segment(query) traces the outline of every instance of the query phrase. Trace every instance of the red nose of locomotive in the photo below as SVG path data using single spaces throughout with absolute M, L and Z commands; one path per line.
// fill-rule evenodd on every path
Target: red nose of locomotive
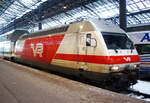
M 140 64 L 140 57 L 137 55 L 129 55 L 125 56 L 110 56 L 108 61 L 109 61 L 108 65 L 109 63 L 109 70 L 112 71 L 116 71 L 129 70 L 133 70 L 138 68 Z

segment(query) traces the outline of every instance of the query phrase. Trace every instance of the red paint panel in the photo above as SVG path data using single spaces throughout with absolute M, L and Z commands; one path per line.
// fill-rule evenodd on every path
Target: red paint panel
M 89 63 L 102 64 L 120 64 L 129 63 L 133 63 L 140 62 L 140 59 L 138 55 L 134 55 L 120 56 L 104 56 L 88 55 L 84 55 L 68 54 L 56 54 L 55 58 L 54 59 L 66 60 L 71 61 L 77 61 L 82 62 L 84 61 Z
M 140 62 L 140 57 L 137 55 L 128 55 L 124 56 L 110 56 L 110 60 L 109 58 L 110 64 L 116 64 L 129 63 L 133 63 Z M 128 59 L 129 58 L 131 59 Z
M 49 37 L 48 35 L 47 37 L 35 38 L 26 40 L 25 43 L 24 48 L 22 53 L 18 53 L 21 55 L 21 58 L 29 59 L 31 60 L 38 61 L 46 63 L 51 63 L 52 59 L 55 55 L 60 44 L 64 37 L 64 34 L 60 35 L 54 35 Z

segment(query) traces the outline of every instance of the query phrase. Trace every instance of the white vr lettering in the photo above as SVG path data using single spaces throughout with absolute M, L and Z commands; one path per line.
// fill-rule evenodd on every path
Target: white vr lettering
M 33 55 L 36 56 L 38 53 L 40 58 L 41 56 L 42 58 L 43 48 L 43 44 L 42 43 L 38 43 L 35 45 L 31 43 L 31 47 L 33 51 Z
M 128 62 L 132 60 L 131 59 L 130 57 L 124 57 L 123 59 Z

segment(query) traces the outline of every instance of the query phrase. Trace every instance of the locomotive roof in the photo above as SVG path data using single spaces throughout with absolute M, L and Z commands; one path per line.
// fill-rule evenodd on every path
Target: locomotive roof
M 23 35 L 20 39 L 26 39 L 36 37 L 44 36 L 49 35 L 53 35 L 57 33 L 59 33 L 66 32 L 69 26 L 65 25 L 67 26 L 58 27 L 51 29 L 42 30 L 32 33 L 31 33 L 27 35 Z
M 94 31 L 107 32 L 123 33 L 125 33 L 124 31 L 117 26 L 113 24 L 109 24 L 103 20 L 93 19 L 89 20 L 84 21 L 71 24 L 60 27 L 52 28 L 54 29 L 41 30 L 37 32 L 32 33 L 27 35 L 22 36 L 20 39 L 25 39 L 38 37 L 48 35 L 55 35 L 59 33 L 63 33 L 65 32 L 66 34 L 71 33 L 86 32 Z
M 109 23 L 103 20 L 95 19 L 91 19 L 81 22 L 79 22 L 74 24 L 70 24 L 72 25 L 68 28 L 67 33 L 78 32 L 87 32 L 92 31 L 107 32 L 121 33 L 125 33 L 120 27 L 114 24 Z
M 123 30 L 117 25 L 104 21 L 105 20 L 92 19 L 91 22 L 93 24 L 97 31 L 104 32 L 108 32 L 121 33 L 125 33 L 125 31 Z

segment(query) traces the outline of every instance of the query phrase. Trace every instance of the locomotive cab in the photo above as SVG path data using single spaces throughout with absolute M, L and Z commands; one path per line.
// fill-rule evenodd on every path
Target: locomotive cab
M 139 71 L 140 59 L 136 50 L 133 44 L 133 43 L 128 37 L 124 31 L 115 25 L 110 25 L 105 22 L 102 21 L 101 23 L 97 21 L 98 22 L 93 23 L 93 24 L 96 29 L 96 38 L 95 38 L 98 43 L 95 48 L 97 48 L 97 55 L 100 55 L 100 57 L 96 59 L 99 59 L 103 58 L 102 60 L 105 62 L 100 61 L 98 62 L 102 62 L 98 64 L 104 65 L 103 66 L 103 71 L 101 66 L 98 68 L 102 70 L 102 73 L 108 77 L 111 82 L 119 82 L 117 83 L 113 83 L 118 85 L 115 86 L 124 85 L 128 85 L 134 84 L 136 83 L 138 78 L 139 78 Z
M 103 37 L 108 50 L 108 54 L 109 56 L 113 56 L 116 58 L 109 60 L 110 64 L 113 64 L 110 67 L 110 71 L 121 71 L 125 69 L 128 70 L 126 69 L 132 70 L 137 69 L 135 68 L 139 67 L 139 63 L 136 63 L 136 61 L 140 59 L 139 58 L 137 55 L 137 52 L 133 45 L 133 44 L 129 38 L 127 37 L 125 33 L 118 33 L 106 32 L 102 32 Z M 122 65 L 123 64 L 125 65 Z
M 67 30 L 70 31 L 76 30 L 76 37 L 77 43 L 76 41 L 77 49 L 77 68 L 82 71 L 86 71 L 84 75 L 86 77 L 93 80 L 93 78 L 97 81 L 107 81 L 108 84 L 115 84 L 116 86 L 125 85 L 127 87 L 132 84 L 136 83 L 139 76 L 139 64 L 140 62 L 138 54 L 133 44 L 124 31 L 117 26 L 112 24 L 111 25 L 101 20 L 93 20 L 95 21 L 90 21 L 74 24 Z M 90 72 L 88 76 L 87 74 L 87 70 L 89 72 Z

